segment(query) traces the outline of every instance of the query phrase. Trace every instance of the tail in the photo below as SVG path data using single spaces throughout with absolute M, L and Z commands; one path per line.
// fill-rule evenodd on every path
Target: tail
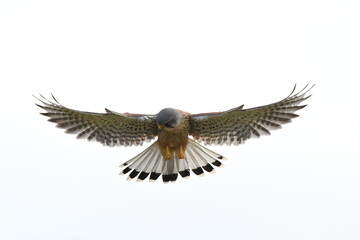
M 175 152 L 171 155 L 171 160 L 164 160 L 162 155 L 157 145 L 157 141 L 142 152 L 133 158 L 119 166 L 121 167 L 125 167 L 120 174 L 126 174 L 130 172 L 128 176 L 128 181 L 137 177 L 137 181 L 144 181 L 150 174 L 149 180 L 154 181 L 158 179 L 161 174 L 164 183 L 171 182 L 176 182 L 179 173 L 184 178 L 188 178 L 190 175 L 190 169 L 195 174 L 200 176 L 204 174 L 204 171 L 212 173 L 216 172 L 213 166 L 220 167 L 224 165 L 219 161 L 226 159 L 222 156 L 206 148 L 195 141 L 189 138 L 187 146 L 185 150 L 185 159 L 175 159 Z

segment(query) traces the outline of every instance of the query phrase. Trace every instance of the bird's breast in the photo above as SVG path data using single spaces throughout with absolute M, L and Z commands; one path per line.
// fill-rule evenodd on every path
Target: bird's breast
M 180 146 L 181 145 L 185 148 L 187 143 L 188 137 L 188 130 L 185 128 L 176 128 L 172 129 L 163 129 L 158 135 L 158 142 L 159 146 L 163 147 L 176 148 Z
M 158 141 L 161 146 L 176 147 L 180 145 L 186 145 L 189 133 L 189 120 L 187 116 L 188 114 L 183 113 L 183 117 L 180 123 L 177 127 L 173 128 L 169 128 L 165 127 L 159 132 L 158 137 Z

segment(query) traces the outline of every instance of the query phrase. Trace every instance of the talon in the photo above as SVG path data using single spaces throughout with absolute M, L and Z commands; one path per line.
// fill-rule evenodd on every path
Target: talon
M 166 151 L 165 160 L 171 160 L 171 154 L 168 146 L 166 146 Z
M 183 148 L 181 144 L 180 146 L 179 155 L 179 159 L 184 159 L 185 158 Z

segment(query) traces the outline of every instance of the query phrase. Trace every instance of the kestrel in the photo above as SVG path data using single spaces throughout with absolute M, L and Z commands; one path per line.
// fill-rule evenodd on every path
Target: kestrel
M 236 145 L 243 143 L 250 138 L 262 135 L 270 135 L 270 130 L 281 128 L 281 124 L 289 123 L 294 118 L 299 116 L 293 113 L 307 105 L 298 105 L 312 95 L 306 95 L 311 88 L 307 89 L 308 84 L 304 89 L 294 94 L 296 86 L 288 97 L 275 103 L 253 108 L 243 109 L 244 105 L 222 112 L 194 114 L 171 108 L 162 109 L 158 114 L 152 115 L 145 114 L 119 113 L 106 109 L 106 113 L 94 113 L 74 110 L 63 106 L 53 97 L 54 103 L 45 98 L 41 99 L 37 98 L 42 104 L 38 106 L 47 111 L 43 115 L 49 117 L 49 121 L 57 123 L 57 127 L 66 129 L 66 133 L 76 133 L 78 138 L 86 138 L 90 140 L 95 140 L 107 146 L 125 146 L 140 145 L 144 142 L 150 141 L 157 137 L 156 141 L 138 155 L 119 166 L 123 168 L 120 174 L 128 174 L 128 179 L 136 179 L 140 182 L 148 177 L 150 181 L 155 181 L 161 174 L 164 183 L 177 181 L 178 174 L 184 178 L 189 178 L 190 170 L 197 175 L 202 175 L 206 172 L 214 172 L 214 167 L 224 166 L 221 162 L 225 158 L 221 155 L 212 151 L 198 143 L 221 145 L 223 144 Z

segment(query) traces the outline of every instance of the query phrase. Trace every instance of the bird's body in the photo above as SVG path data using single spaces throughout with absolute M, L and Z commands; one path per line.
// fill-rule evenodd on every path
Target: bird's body
M 157 141 L 133 158 L 120 166 L 124 168 L 120 174 L 129 174 L 129 179 L 137 178 L 139 182 L 149 177 L 152 182 L 161 175 L 164 182 L 175 182 L 179 173 L 183 178 L 190 177 L 190 170 L 197 175 L 201 175 L 205 172 L 214 172 L 213 166 L 218 167 L 222 166 L 221 160 L 226 159 L 221 155 L 216 153 L 201 145 L 196 141 L 208 144 L 232 144 L 236 145 L 244 142 L 250 138 L 270 134 L 270 130 L 281 128 L 281 124 L 287 123 L 297 116 L 294 112 L 304 107 L 298 105 L 311 96 L 305 96 L 310 89 L 305 91 L 306 87 L 297 94 L 293 94 L 294 90 L 287 98 L 275 103 L 245 110 L 242 106 L 222 112 L 192 114 L 171 108 L 165 108 L 155 115 L 125 113 L 121 114 L 107 109 L 105 114 L 85 112 L 70 109 L 63 106 L 54 99 L 55 103 L 49 101 L 44 98 L 45 101 L 39 99 L 44 105 L 37 105 L 48 112 L 42 114 L 50 118 L 49 121 L 57 123 L 58 127 L 65 128 L 67 133 L 78 133 L 77 137 L 100 142 L 107 146 L 124 145 L 122 146 L 140 145 L 145 141 L 149 141 L 157 137 Z
M 187 147 L 189 132 L 189 113 L 179 111 L 180 110 L 172 109 L 177 111 L 181 114 L 181 121 L 177 127 L 171 128 L 161 125 L 159 127 L 158 139 L 157 142 L 160 150 L 165 160 L 171 160 L 170 155 L 175 154 L 175 159 L 180 159 L 184 158 L 184 151 Z

